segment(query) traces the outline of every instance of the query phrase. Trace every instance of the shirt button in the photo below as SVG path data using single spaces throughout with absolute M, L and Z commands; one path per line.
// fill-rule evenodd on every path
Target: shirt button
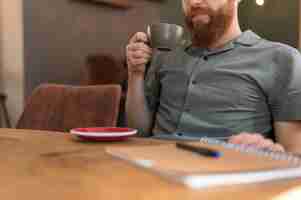
M 196 80 L 192 80 L 192 82 L 190 82 L 194 85 L 198 83 L 197 82 Z
M 191 108 L 188 107 L 184 108 L 185 113 L 186 112 L 189 112 L 191 110 L 189 109 Z

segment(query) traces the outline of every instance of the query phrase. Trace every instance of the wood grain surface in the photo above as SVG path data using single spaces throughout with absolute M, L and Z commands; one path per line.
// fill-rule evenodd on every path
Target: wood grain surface
M 291 180 L 271 182 L 270 183 L 235 186 L 213 188 L 202 190 L 195 190 L 187 188 L 177 183 L 174 183 L 142 169 L 136 167 L 124 161 L 113 158 L 103 150 L 105 147 L 120 146 L 141 146 L 162 144 L 165 141 L 137 138 L 132 138 L 127 141 L 119 142 L 96 143 L 90 142 L 83 142 L 67 134 L 55 132 L 9 129 L 0 129 L 0 194 L 1 199 L 10 200 L 33 200 L 37 199 L 50 200 L 56 199 L 89 200 L 95 199 L 118 200 L 124 199 L 135 200 L 164 200 L 168 199 L 179 200 L 196 200 L 203 199 L 234 200 L 238 199 L 251 200 L 267 200 L 272 198 L 289 189 L 301 184 L 301 180 Z

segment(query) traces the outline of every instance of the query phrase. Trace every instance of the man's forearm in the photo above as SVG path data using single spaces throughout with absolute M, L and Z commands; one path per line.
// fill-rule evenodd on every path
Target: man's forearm
M 275 122 L 274 125 L 274 129 L 276 137 L 277 142 L 278 142 L 283 145 L 286 151 L 294 153 L 301 153 L 301 121 L 297 120 L 294 121 L 279 122 Z
M 139 134 L 143 136 L 150 136 L 153 122 L 153 119 L 152 114 L 148 108 L 144 92 L 144 77 L 142 76 L 133 76 L 129 75 L 128 84 L 128 88 L 126 104 L 126 110 L 127 122 L 129 127 L 137 128 L 139 130 Z

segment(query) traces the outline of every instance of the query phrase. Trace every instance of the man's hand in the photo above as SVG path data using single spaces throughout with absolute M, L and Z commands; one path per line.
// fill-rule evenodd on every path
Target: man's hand
M 275 143 L 272 140 L 264 138 L 262 135 L 255 133 L 254 133 L 243 132 L 238 135 L 232 136 L 229 140 L 229 142 L 235 144 L 239 144 L 243 145 L 250 146 L 260 149 L 267 149 L 273 151 L 278 151 L 283 152 L 285 151 L 282 145 Z
M 130 39 L 129 43 L 126 48 L 126 54 L 127 60 L 128 70 L 130 74 L 133 73 L 137 74 L 144 75 L 145 71 L 145 66 L 146 64 L 150 59 L 152 55 L 152 50 L 149 46 L 145 45 L 148 43 L 148 39 L 146 34 L 142 32 L 138 32 Z

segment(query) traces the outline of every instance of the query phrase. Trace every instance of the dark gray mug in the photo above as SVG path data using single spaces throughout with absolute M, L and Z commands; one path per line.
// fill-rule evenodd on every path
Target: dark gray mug
M 175 48 L 183 43 L 184 29 L 183 27 L 175 24 L 161 23 L 156 23 L 158 24 L 154 24 L 148 25 L 147 30 L 147 34 L 150 42 L 150 46 L 159 50 L 171 50 Z

